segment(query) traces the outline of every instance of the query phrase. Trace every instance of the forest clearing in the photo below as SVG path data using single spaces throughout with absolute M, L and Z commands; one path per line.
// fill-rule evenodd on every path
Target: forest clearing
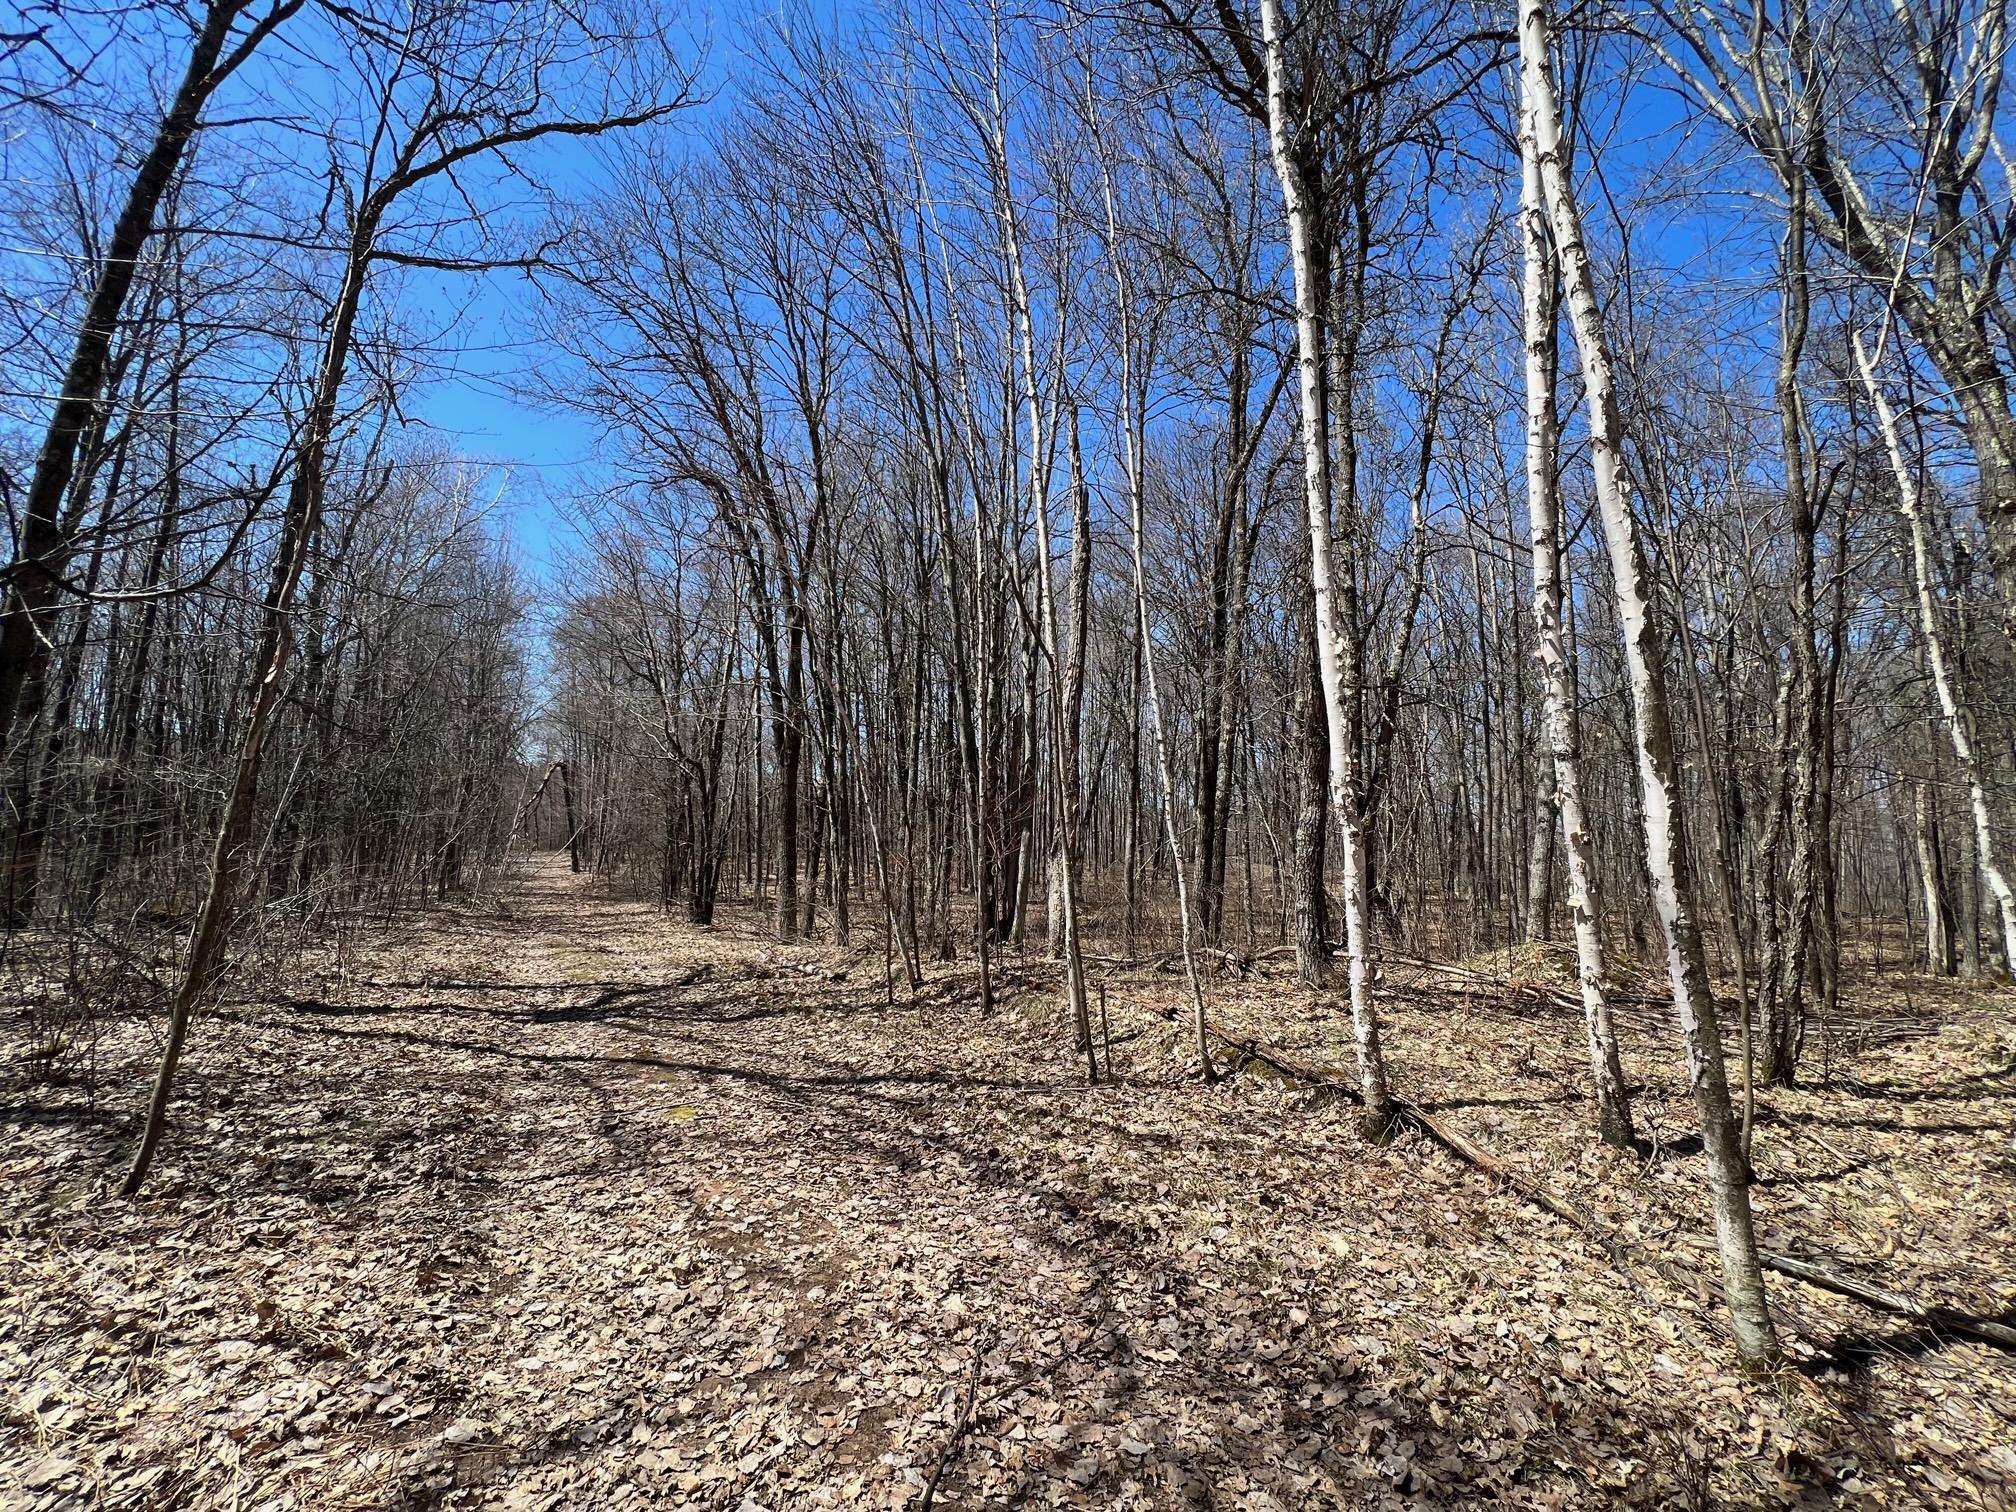
M 2016 1474 L 2016 1371 L 2009 1353 L 1774 1278 L 1792 1371 L 1776 1384 L 1735 1372 L 1699 1214 L 1700 1154 L 1662 1024 L 1628 1025 L 1623 1050 L 1650 1148 L 1644 1157 L 1592 1145 L 1559 1010 L 1506 991 L 1395 993 L 1396 1081 L 1518 1170 L 1589 1213 L 1647 1263 L 1630 1264 L 1416 1134 L 1357 1157 L 1347 1108 L 1250 1065 L 1209 1089 L 1187 1073 L 1178 980 L 1138 970 L 1112 976 L 1110 1082 L 1089 1088 L 1055 1033 L 1055 968 L 1020 961 L 994 1014 L 977 1012 L 970 971 L 945 970 L 889 1006 L 880 951 L 780 946 L 746 913 L 699 932 L 640 904 L 608 901 L 546 856 L 492 909 L 444 909 L 368 941 L 309 997 L 226 1005 L 188 1073 L 187 1152 L 144 1207 L 88 1200 L 138 1123 L 132 1100 L 47 1097 L 9 1124 L 1 1372 L 15 1387 L 3 1492 L 23 1507 L 711 1507 L 1090 1506 L 2008 1506 Z M 1831 1026 L 1827 1079 L 1771 1098 L 1757 1137 L 1759 1232 L 1767 1247 L 1827 1258 L 1900 1291 L 2004 1315 L 2016 1301 L 2006 1250 L 2016 1207 L 2016 1033 L 1990 996 L 1916 982 Z M 1214 1014 L 1314 1065 L 1349 1049 L 1349 1028 L 1275 976 L 1214 985 Z M 130 1030 L 99 1047 L 107 1078 L 152 1047 Z

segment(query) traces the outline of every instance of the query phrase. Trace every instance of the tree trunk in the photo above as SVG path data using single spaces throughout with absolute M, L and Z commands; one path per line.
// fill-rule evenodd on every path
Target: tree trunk
M 556 768 L 561 778 L 566 839 L 571 872 L 578 874 L 582 869 L 580 850 L 580 829 L 577 821 L 575 792 L 572 773 L 572 763 L 563 760 Z
M 1950 664 L 1937 600 L 1930 544 L 1914 475 L 1906 462 L 1895 417 L 1876 380 L 1874 365 L 1857 335 L 1854 348 L 1864 385 L 1873 403 L 1897 491 L 1898 507 L 1906 532 L 1919 626 L 1939 706 L 1969 798 L 1975 833 L 1976 860 L 1982 878 L 1998 905 L 2005 965 L 2016 970 L 2016 894 L 2003 871 L 1997 851 L 1988 801 L 1975 751 L 1972 710 L 1962 704 Z
M 84 440 L 98 415 L 113 342 L 161 201 L 172 185 L 211 95 L 272 31 L 299 9 L 304 0 L 282 0 L 227 54 L 232 27 L 248 8 L 249 0 L 213 0 L 204 11 L 180 83 L 131 182 L 108 241 L 22 504 L 20 533 L 0 617 L 0 733 L 31 724 L 40 709 L 25 706 L 30 689 L 45 686 L 41 672 L 52 650 L 46 619 L 58 601 L 69 544 L 61 516 Z
M 1325 280 L 1313 257 L 1314 220 L 1320 212 L 1311 204 L 1291 133 L 1280 0 L 1261 0 L 1271 152 L 1284 199 L 1294 277 L 1305 492 L 1316 638 L 1329 741 L 1329 788 L 1340 840 L 1349 992 L 1363 1108 L 1361 1128 L 1369 1138 L 1382 1141 L 1391 1134 L 1393 1111 L 1380 1042 L 1380 1026 L 1372 996 L 1371 931 L 1364 835 L 1361 831 L 1356 770 L 1358 689 L 1346 686 L 1341 654 L 1344 631 L 1333 587 L 1329 429 L 1321 317 Z
M 1331 976 L 1327 871 L 1329 737 L 1316 646 L 1313 595 L 1305 582 L 1299 591 L 1295 656 L 1295 797 L 1293 878 L 1296 956 L 1300 980 L 1313 987 L 1328 986 Z
M 1914 784 L 1914 837 L 1925 912 L 1926 969 L 1932 974 L 1943 977 L 1955 977 L 1957 968 L 1952 909 L 1931 782 L 1923 781 Z
M 1685 838 L 1680 775 L 1675 753 L 1660 637 L 1654 621 L 1644 554 L 1628 493 L 1619 403 L 1594 277 L 1571 182 L 1563 170 L 1560 117 L 1547 64 L 1551 48 L 1545 0 L 1520 0 L 1518 15 L 1522 84 L 1583 374 L 1597 495 L 1633 698 L 1646 856 L 1655 908 L 1665 937 L 1669 974 L 1704 1143 L 1727 1303 L 1740 1361 L 1752 1373 L 1775 1369 L 1781 1356 L 1761 1277 L 1743 1160 L 1732 1115 L 1720 1034 L 1695 915 Z
M 174 1079 L 193 1016 L 221 973 L 230 922 L 238 900 L 239 881 L 252 852 L 254 809 L 263 752 L 294 640 L 293 602 L 322 518 L 327 458 L 371 254 L 384 204 L 376 199 L 368 202 L 352 232 L 344 272 L 319 363 L 301 451 L 288 492 L 279 544 L 260 614 L 259 640 L 244 694 L 237 753 L 212 851 L 208 889 L 192 932 L 180 980 L 170 1002 L 169 1030 L 138 1148 L 121 1190 L 129 1198 L 142 1187 L 165 1128 Z
M 1602 1140 L 1616 1148 L 1632 1148 L 1635 1135 L 1610 1010 L 1596 861 L 1583 803 L 1575 668 L 1567 656 L 1562 630 L 1561 531 L 1556 469 L 1558 453 L 1557 374 L 1558 295 L 1530 102 L 1522 112 L 1519 136 L 1523 169 L 1520 214 L 1523 247 L 1526 404 L 1526 472 L 1536 652 L 1543 680 L 1546 760 L 1554 792 L 1542 795 L 1538 819 L 1551 829 L 1557 804 L 1564 833 L 1569 916 L 1576 947 L 1586 1040 Z M 1544 913 L 1545 873 L 1529 903 L 1528 921 Z

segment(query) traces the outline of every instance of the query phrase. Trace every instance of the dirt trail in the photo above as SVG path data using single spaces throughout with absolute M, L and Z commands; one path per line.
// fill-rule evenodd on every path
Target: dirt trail
M 1247 1078 L 1213 1093 L 1181 1078 L 1180 1046 L 1146 1013 L 1117 1024 L 1128 1086 L 1085 1089 L 1036 990 L 983 1019 L 950 978 L 888 1009 L 880 957 L 766 943 L 753 916 L 704 933 L 600 896 L 552 861 L 530 866 L 501 911 L 441 911 L 379 939 L 317 995 L 230 1008 L 201 1026 L 156 1192 L 137 1207 L 93 1191 L 129 1139 L 148 1039 L 134 1029 L 104 1047 L 110 1102 L 45 1091 L 12 1102 L 0 1175 L 8 1187 L 0 1371 L 15 1399 L 0 1445 L 0 1496 L 27 1506 L 767 1508 L 1034 1505 L 1189 1507 L 1671 1504 L 1707 1490 L 1739 1505 L 1793 1505 L 1867 1494 L 1891 1505 L 1992 1505 L 2016 1456 L 1979 1425 L 2016 1421 L 2016 1395 L 1992 1396 L 2002 1363 L 1975 1349 L 1855 1378 L 1853 1392 L 1914 1394 L 1965 1378 L 1965 1417 L 1917 1421 L 1953 1453 L 1930 1460 L 1881 1413 L 1836 1413 L 1812 1385 L 1780 1394 L 1736 1381 L 1707 1301 L 1620 1277 L 1574 1236 L 1418 1143 L 1362 1154 L 1346 1114 Z

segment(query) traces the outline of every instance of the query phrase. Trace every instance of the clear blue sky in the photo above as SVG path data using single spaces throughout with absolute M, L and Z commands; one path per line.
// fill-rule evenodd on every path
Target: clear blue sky
M 567 362 L 539 337 L 539 292 L 521 272 L 440 276 L 412 280 L 399 296 L 421 331 L 440 334 L 430 361 L 437 374 L 418 385 L 410 400 L 410 413 L 459 455 L 510 473 L 506 500 L 515 537 L 532 572 L 545 579 L 570 546 L 578 513 L 573 501 L 599 485 L 602 441 L 593 422 L 539 397 L 570 380 Z M 732 97 L 750 45 L 788 13 L 792 25 L 840 26 L 858 9 L 855 0 L 774 0 L 744 9 L 700 0 L 687 10 L 687 29 L 702 60 L 698 105 L 661 128 L 675 142 L 702 138 Z M 586 203 L 607 179 L 599 150 L 585 147 L 552 155 L 546 186 L 567 202 Z
M 538 293 L 518 272 L 483 275 L 447 275 L 413 297 L 423 304 L 428 325 L 447 331 L 433 359 L 441 374 L 419 385 L 410 411 L 456 454 L 510 476 L 506 498 L 512 534 L 534 574 L 546 578 L 570 543 L 571 498 L 594 485 L 598 436 L 591 422 L 537 397 L 548 382 L 566 380 L 565 366 L 536 332 Z

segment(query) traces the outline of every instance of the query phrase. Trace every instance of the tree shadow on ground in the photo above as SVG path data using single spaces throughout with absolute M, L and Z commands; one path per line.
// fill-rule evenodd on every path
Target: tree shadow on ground
M 1273 1261 L 1220 1265 L 1188 1230 L 1143 1218 L 1159 1200 L 1149 1183 L 1178 1175 L 1183 1156 L 1228 1188 L 1234 1159 L 1314 1193 L 1291 1217 L 1384 1234 L 1403 1274 L 1447 1244 L 1412 1208 L 1370 1209 L 1332 1150 L 1255 1111 L 1252 1134 L 1200 1121 L 1183 1134 L 1129 1123 L 1206 1092 L 1188 1085 L 1137 1085 L 1085 1093 L 1067 1071 L 1011 1077 L 984 1072 L 976 1018 L 947 1016 L 932 1026 L 928 1064 L 883 1064 L 916 1048 L 906 1034 L 848 1042 L 847 1023 L 883 1012 L 879 983 L 846 987 L 798 975 L 707 986 L 704 1003 L 665 1001 L 698 982 L 426 983 L 415 991 L 593 994 L 582 1004 L 335 1004 L 296 998 L 284 1014 L 239 1014 L 229 1030 L 255 1037 L 258 1054 L 197 1060 L 184 1087 L 174 1160 L 198 1200 L 304 1196 L 324 1206 L 314 1217 L 363 1233 L 436 1222 L 445 1238 L 522 1196 L 534 1210 L 572 1200 L 576 1180 L 625 1215 L 672 1196 L 691 1205 L 691 1241 L 732 1255 L 781 1299 L 804 1277 L 725 1217 L 704 1211 L 683 1168 L 681 1140 L 624 1098 L 640 1076 L 690 1078 L 754 1090 L 778 1119 L 707 1135 L 715 1169 L 761 1189 L 786 1156 L 804 1163 L 817 1192 L 869 1193 L 872 1210 L 827 1263 L 874 1268 L 887 1260 L 873 1225 L 927 1227 L 948 1206 L 981 1211 L 1004 1230 L 1009 1263 L 1062 1274 L 1047 1315 L 998 1330 L 1006 1380 L 1064 1421 L 1074 1436 L 1013 1466 L 1000 1459 L 1009 1393 L 994 1398 L 942 1473 L 940 1501 L 1103 1503 L 1135 1477 L 1168 1497 L 1222 1505 L 1244 1482 L 1283 1505 L 1459 1504 L 1565 1495 L 1592 1505 L 1618 1504 L 1578 1425 L 1609 1424 L 1624 1453 L 1654 1464 L 1665 1505 L 1708 1482 L 1687 1448 L 1700 1412 L 1681 1392 L 1625 1401 L 1596 1379 L 1566 1380 L 1549 1351 L 1517 1356 L 1538 1413 L 1532 1428 L 1512 1433 L 1498 1380 L 1424 1359 L 1344 1358 L 1348 1335 L 1395 1333 L 1427 1301 L 1392 1288 L 1393 1312 L 1327 1317 L 1293 1329 Z M 628 1429 L 652 1426 L 636 1411 L 588 1441 L 566 1427 L 522 1441 L 500 1481 L 571 1460 L 616 1487 Z M 1089 1428 L 1118 1428 L 1167 1401 L 1188 1404 L 1198 1436 L 1139 1455 L 1105 1453 L 1089 1479 L 1077 1479 Z M 953 1427 L 894 1397 L 874 1406 L 928 1474 Z M 372 1185 L 301 1185 L 295 1164 L 336 1138 L 370 1156 Z M 986 1337 L 891 1292 L 891 1322 L 958 1349 L 991 1347 Z M 1840 1358 L 1858 1369 L 1941 1342 L 1928 1330 L 1838 1342 Z M 1000 1148 L 988 1117 L 1068 1132 L 1054 1159 Z M 857 1358 L 858 1341 L 821 1338 L 763 1389 L 786 1400 L 798 1370 Z M 1580 1099 L 1579 1095 L 1451 1098 L 1437 1107 L 1542 1107 Z M 794 1502 L 744 1478 L 723 1483 L 720 1504 Z M 606 1031 L 649 1032 L 680 1047 L 656 1054 L 611 1047 Z M 1524 1263 L 1510 1234 L 1472 1240 L 1484 1262 Z M 221 1108 L 250 1132 L 198 1135 L 195 1114 Z M 337 1054 L 274 1055 L 275 1044 L 352 1041 Z M 1792 1478 L 1824 1492 L 1828 1473 L 1810 1456 Z M 1483 1187 L 1464 1171 L 1426 1177 L 1471 1196 Z M 1222 1305 L 1229 1292 L 1256 1305 L 1228 1322 Z M 1406 1156 L 1390 1152 L 1358 1157 L 1375 1172 Z M 1474 1458 L 1480 1440 L 1506 1445 L 1498 1462 Z M 547 1116 L 519 1134 L 511 1116 L 530 1108 Z M 726 1025 L 757 1026 L 732 1042 L 708 1037 Z M 262 1166 L 245 1158 L 262 1141 L 276 1158 Z M 1082 1152 L 1110 1148 L 1101 1171 Z M 1066 1336 L 1046 1346 L 1040 1324 Z M 660 1388 L 640 1375 L 639 1399 Z

